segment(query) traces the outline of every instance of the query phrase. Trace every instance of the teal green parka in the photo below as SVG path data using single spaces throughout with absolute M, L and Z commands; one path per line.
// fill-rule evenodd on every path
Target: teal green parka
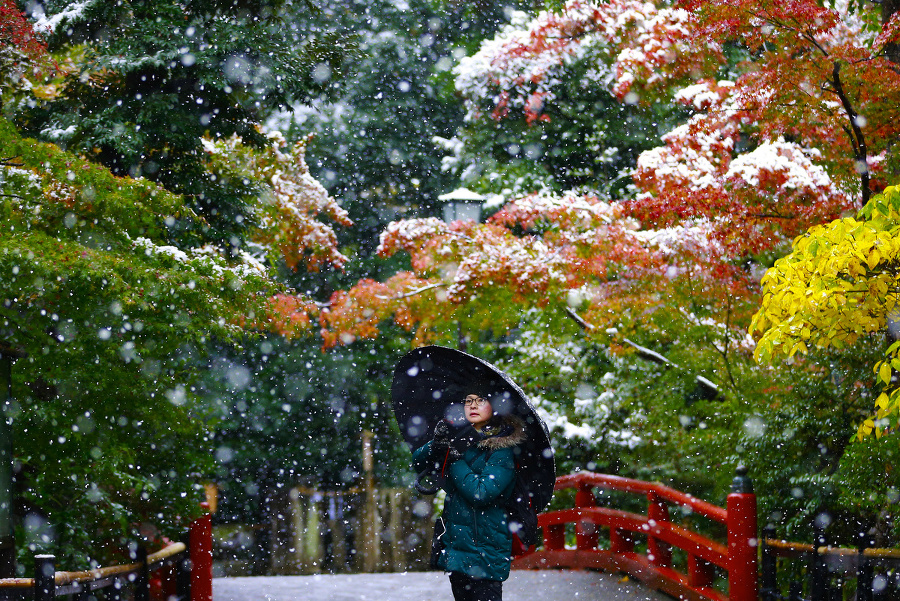
M 506 503 L 513 491 L 515 475 L 515 447 L 525 440 L 524 423 L 514 416 L 496 417 L 477 434 L 477 442 L 466 451 L 462 458 L 448 467 L 443 487 L 446 492 L 443 514 L 446 530 L 444 537 L 445 549 L 438 561 L 439 567 L 448 572 L 461 572 L 473 578 L 503 581 L 508 579 L 512 553 L 512 536 L 509 530 Z M 413 465 L 418 473 L 426 468 L 431 446 L 431 441 L 416 450 L 413 456 Z

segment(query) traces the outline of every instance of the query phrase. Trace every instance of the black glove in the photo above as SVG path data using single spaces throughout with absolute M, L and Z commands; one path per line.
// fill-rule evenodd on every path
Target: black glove
M 441 420 L 436 426 L 430 448 L 430 453 L 428 459 L 428 467 L 418 474 L 415 483 L 415 487 L 420 493 L 429 495 L 434 494 L 440 489 L 446 476 L 446 466 L 459 459 L 462 455 L 451 444 L 451 428 L 448 422 Z
M 450 424 L 445 420 L 440 420 L 435 426 L 433 438 L 433 445 L 436 444 L 446 447 L 449 443 L 451 438 L 451 431 Z
M 451 428 L 449 423 L 445 420 L 441 420 L 436 424 L 434 432 L 434 437 L 431 444 L 431 459 L 436 463 L 440 463 L 439 469 L 442 467 L 444 462 L 451 463 L 459 459 L 462 455 L 455 446 L 451 444 Z

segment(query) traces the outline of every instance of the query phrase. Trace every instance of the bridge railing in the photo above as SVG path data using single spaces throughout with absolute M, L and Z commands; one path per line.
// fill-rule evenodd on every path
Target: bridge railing
M 824 527 L 817 523 L 814 532 L 812 545 L 776 539 L 774 526 L 763 527 L 761 545 L 761 601 L 825 601 L 849 598 L 859 601 L 885 601 L 900 598 L 900 549 L 872 548 L 873 543 L 868 532 L 859 532 L 856 548 L 830 546 L 826 541 Z
M 109 600 L 130 599 L 137 601 L 151 601 L 151 590 L 156 590 L 163 599 L 182 601 L 212 601 L 212 539 L 211 516 L 207 513 L 190 524 L 187 544 L 180 542 L 172 543 L 157 552 L 150 554 L 142 547 L 138 547 L 133 563 L 98 568 L 85 571 L 57 571 L 53 555 L 35 555 L 35 578 L 0 578 L 0 601 L 32 600 L 37 601 L 53 601 L 58 597 L 74 598 L 79 600 L 93 598 L 94 591 L 103 590 Z
M 521 569 L 588 568 L 627 573 L 649 586 L 679 598 L 694 601 L 756 601 L 758 593 L 756 500 L 745 471 L 740 467 L 725 509 L 663 485 L 611 475 L 582 472 L 557 478 L 555 490 L 576 489 L 574 508 L 545 512 L 537 517 L 543 533 L 543 547 L 524 550 L 514 558 L 513 567 Z M 671 521 L 669 509 L 673 504 L 725 526 L 728 540 L 720 542 Z M 640 495 L 646 499 L 646 515 L 598 505 L 594 493 L 596 488 Z M 673 563 L 672 547 L 680 548 L 687 557 L 687 573 L 679 571 Z M 724 593 L 714 587 L 715 565 L 727 574 L 728 592 Z M 566 546 L 566 527 L 569 523 L 574 526 L 574 547 Z M 600 544 L 600 533 L 605 529 L 609 538 Z M 645 541 L 644 545 L 637 546 L 639 540 Z

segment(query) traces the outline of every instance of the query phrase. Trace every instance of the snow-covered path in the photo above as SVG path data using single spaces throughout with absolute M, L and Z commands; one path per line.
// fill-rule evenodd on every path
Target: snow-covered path
M 453 601 L 447 576 L 439 572 L 411 572 L 396 574 L 369 574 L 220 578 L 213 580 L 214 601 Z M 612 601 L 672 601 L 669 596 L 644 588 L 639 584 L 620 575 L 585 571 L 515 570 L 504 585 L 504 600 L 533 599 L 539 601 L 572 601 L 578 599 Z

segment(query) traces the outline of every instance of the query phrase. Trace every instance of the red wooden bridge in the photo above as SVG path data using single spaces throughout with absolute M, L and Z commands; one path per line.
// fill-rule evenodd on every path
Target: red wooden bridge
M 679 598 L 694 601 L 755 601 L 758 597 L 756 500 L 744 471 L 739 471 L 724 509 L 663 485 L 610 475 L 582 472 L 557 478 L 555 490 L 575 489 L 574 508 L 552 511 L 539 515 L 538 522 L 543 532 L 542 548 L 519 549 L 512 567 L 520 569 L 548 569 L 552 568 L 591 569 L 627 573 L 651 587 Z M 640 495 L 646 499 L 646 513 L 642 514 L 598 505 L 595 489 Z M 724 533 L 724 542 L 685 527 L 684 521 L 700 522 L 697 517 L 703 517 L 714 526 L 705 530 L 718 530 Z M 670 516 L 675 508 L 690 520 L 673 520 Z

